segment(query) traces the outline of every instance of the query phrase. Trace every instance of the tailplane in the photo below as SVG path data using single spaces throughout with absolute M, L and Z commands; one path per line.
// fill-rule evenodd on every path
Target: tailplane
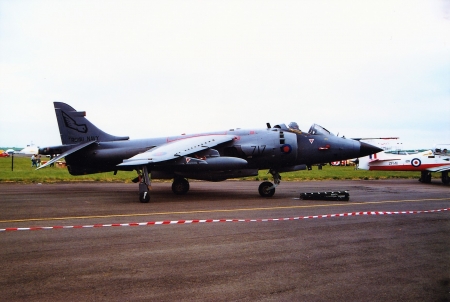
M 130 138 L 126 136 L 124 137 L 111 135 L 101 130 L 85 118 L 86 112 L 82 111 L 77 111 L 67 104 L 60 102 L 54 102 L 54 106 L 58 124 L 61 137 L 62 144 L 73 144 L 86 143 L 92 141 L 110 141 L 127 140 Z

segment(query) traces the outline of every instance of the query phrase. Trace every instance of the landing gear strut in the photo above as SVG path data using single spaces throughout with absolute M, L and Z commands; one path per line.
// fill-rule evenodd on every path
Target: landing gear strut
M 270 168 L 269 173 L 272 174 L 274 181 L 275 184 L 270 183 L 272 182 L 266 181 L 262 183 L 261 183 L 258 189 L 259 194 L 263 197 L 271 197 L 273 196 L 275 192 L 275 188 L 279 185 L 281 181 L 281 177 L 278 172 Z
M 147 167 L 143 165 L 141 174 L 138 170 L 139 178 L 139 199 L 141 203 L 148 203 L 150 200 L 150 191 L 151 183 L 150 178 Z

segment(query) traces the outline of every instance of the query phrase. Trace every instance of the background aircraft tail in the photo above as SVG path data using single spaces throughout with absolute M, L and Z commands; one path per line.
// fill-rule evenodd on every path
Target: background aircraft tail
M 359 162 L 358 169 L 365 170 L 369 170 L 369 164 L 372 159 L 373 159 L 373 155 L 369 155 L 371 156 L 367 156 L 360 158 L 359 157 Z
M 62 144 L 73 144 L 86 143 L 92 141 L 107 141 L 128 140 L 130 137 L 121 137 L 108 134 L 98 128 L 88 120 L 85 117 L 86 113 L 83 111 L 77 111 L 67 104 L 60 102 L 54 102 L 54 106 L 58 124 L 61 137 Z

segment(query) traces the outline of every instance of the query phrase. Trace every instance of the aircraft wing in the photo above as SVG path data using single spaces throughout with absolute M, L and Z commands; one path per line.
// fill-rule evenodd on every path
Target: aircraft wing
M 169 161 L 199 152 L 216 146 L 223 143 L 232 141 L 236 136 L 231 135 L 205 135 L 203 136 L 189 137 L 170 142 L 154 148 L 145 152 L 136 155 L 128 159 L 126 159 L 120 164 L 117 166 L 139 166 Z M 200 163 L 207 163 L 200 160 L 192 159 L 197 161 Z
M 388 161 L 397 160 L 401 160 L 401 158 L 388 158 L 378 159 L 379 158 L 371 160 L 370 159 L 369 163 L 379 162 Z
M 377 139 L 382 140 L 399 139 L 399 137 L 384 137 L 372 138 L 369 137 L 365 138 L 352 138 L 350 139 L 358 141 L 363 140 L 373 140 Z
M 432 172 L 439 172 L 450 171 L 450 164 L 446 165 L 440 166 L 438 167 L 428 168 L 425 170 Z

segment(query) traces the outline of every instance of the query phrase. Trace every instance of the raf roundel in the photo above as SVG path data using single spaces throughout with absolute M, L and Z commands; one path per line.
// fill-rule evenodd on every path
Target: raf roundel
M 285 144 L 281 146 L 281 152 L 285 154 L 287 154 L 291 153 L 292 149 L 292 148 L 289 144 Z
M 412 159 L 411 162 L 412 166 L 417 167 L 418 167 L 422 164 L 421 163 L 420 159 L 416 158 Z

